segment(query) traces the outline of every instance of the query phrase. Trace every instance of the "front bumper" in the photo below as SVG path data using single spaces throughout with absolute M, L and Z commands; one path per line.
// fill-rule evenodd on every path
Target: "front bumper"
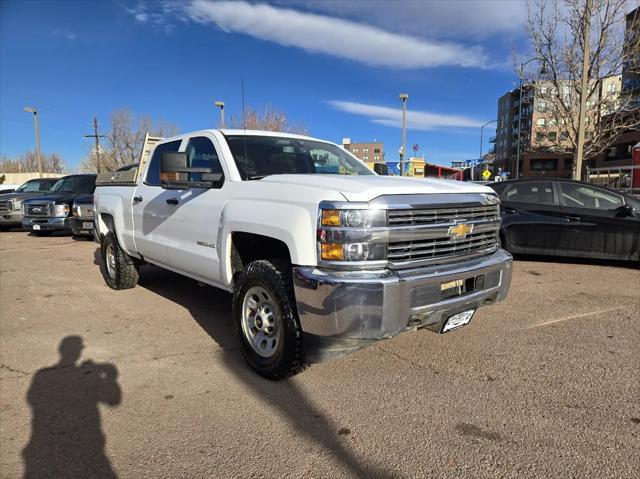
M 94 236 L 94 218 L 83 218 L 72 216 L 74 217 L 69 218 L 69 224 L 71 228 L 74 235 L 81 235 Z
M 10 211 L 4 211 L 0 213 L 0 226 L 13 226 L 17 227 L 21 225 L 22 219 L 23 218 L 21 210 L 12 210 Z
M 506 298 L 511 283 L 512 256 L 500 248 L 491 255 L 460 262 L 402 271 L 366 271 L 342 272 L 311 267 L 294 267 L 293 271 L 295 295 L 302 329 L 306 337 L 336 340 L 366 341 L 392 337 L 407 329 L 425 327 L 440 333 L 448 317 L 459 312 L 480 307 Z M 454 296 L 442 291 L 442 285 L 463 279 L 466 291 Z
M 32 231 L 34 225 L 39 225 L 41 231 L 50 231 L 71 230 L 70 221 L 70 217 L 23 217 L 22 222 L 22 227 L 27 230 Z

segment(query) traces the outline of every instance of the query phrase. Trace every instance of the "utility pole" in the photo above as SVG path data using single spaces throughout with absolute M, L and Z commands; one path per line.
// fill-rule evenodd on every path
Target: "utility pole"
M 588 94 L 590 55 L 590 36 L 592 5 L 592 0 L 586 0 L 584 17 L 583 60 L 580 105 L 579 107 L 577 149 L 576 153 L 574 179 L 581 180 L 582 176 L 582 171 L 583 155 L 585 136 L 586 110 L 587 98 Z
M 220 128 L 225 128 L 224 110 L 225 104 L 223 101 L 217 101 L 213 104 L 220 109 Z
M 34 119 L 34 124 L 36 140 L 36 153 L 38 165 L 39 175 L 40 179 L 43 177 L 43 168 L 41 151 L 40 144 L 40 137 L 39 124 L 38 111 L 33 107 L 25 107 L 24 110 L 26 112 L 33 113 Z
M 98 132 L 98 122 L 97 117 L 94 116 L 93 122 L 94 132 L 93 134 L 87 134 L 83 136 L 86 138 L 94 138 L 95 140 L 96 161 L 96 165 L 97 173 L 101 173 L 100 154 L 100 150 L 99 139 L 107 137 L 104 135 L 100 135 Z
M 402 92 L 399 96 L 402 102 L 403 111 L 402 114 L 402 150 L 400 164 L 400 176 L 404 176 L 404 169 L 406 150 L 406 105 L 408 97 L 408 94 Z

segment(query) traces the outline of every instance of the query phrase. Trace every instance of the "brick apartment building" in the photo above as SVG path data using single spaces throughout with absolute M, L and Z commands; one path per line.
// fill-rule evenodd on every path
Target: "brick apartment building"
M 524 84 L 522 94 L 520 160 L 520 176 L 540 176 L 571 177 L 573 170 L 573 154 L 569 151 L 571 144 L 560 126 L 557 119 L 552 113 L 548 98 L 557 92 L 547 93 L 554 88 L 551 82 L 539 81 L 534 84 Z M 509 172 L 510 177 L 515 177 L 516 171 L 517 148 L 519 135 L 518 126 L 520 92 L 518 88 L 504 94 L 498 101 L 498 125 L 496 131 L 494 168 Z M 603 78 L 600 90 L 601 97 L 609 100 L 601 103 L 598 111 L 587 103 L 586 135 L 587 141 L 598 122 L 598 118 L 613 112 L 619 102 L 619 97 L 622 83 L 621 76 Z M 561 85 L 562 90 L 559 94 L 567 96 L 572 95 L 572 87 L 569 81 Z
M 362 161 L 367 162 L 378 162 L 385 163 L 384 150 L 384 143 L 375 141 L 366 143 L 352 143 L 350 138 L 343 138 L 342 145 L 345 149 L 349 151 Z
M 520 176 L 529 177 L 534 176 L 571 177 L 573 173 L 573 154 L 570 143 L 558 124 L 558 120 L 551 112 L 550 98 L 557 94 L 570 101 L 573 88 L 570 82 L 561 85 L 562 91 L 556 93 L 552 84 L 543 80 L 523 86 L 522 99 L 521 134 L 518 129 L 520 90 L 516 88 L 498 99 L 498 121 L 495 143 L 495 172 L 499 168 L 508 172 L 510 177 L 515 177 L 518 139 L 520 135 Z M 635 116 L 640 105 L 640 76 L 639 71 L 640 53 L 636 39 L 640 36 L 640 7 L 626 15 L 625 53 L 627 57 L 636 61 L 626 62 L 621 75 L 608 77 L 601 80 L 598 105 L 587 102 L 586 130 L 585 134 L 587 142 L 601 122 L 611 121 L 614 112 L 620 113 L 621 103 L 627 108 L 635 102 Z M 620 135 L 614 144 L 599 156 L 588 161 L 585 166 L 593 167 L 630 165 L 632 147 L 640 141 L 640 130 L 633 128 Z

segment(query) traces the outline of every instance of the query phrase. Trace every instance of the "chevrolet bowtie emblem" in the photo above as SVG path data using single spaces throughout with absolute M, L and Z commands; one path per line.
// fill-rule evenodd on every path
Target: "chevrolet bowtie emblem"
M 448 231 L 448 236 L 458 238 L 463 238 L 472 233 L 474 224 L 469 225 L 461 223 L 455 226 L 451 226 Z

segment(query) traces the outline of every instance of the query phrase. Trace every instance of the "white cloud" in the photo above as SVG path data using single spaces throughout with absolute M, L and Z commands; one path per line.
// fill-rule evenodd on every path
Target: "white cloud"
M 353 21 L 268 5 L 226 0 L 215 2 L 200 0 L 194 0 L 186 9 L 188 16 L 195 21 L 214 24 L 224 31 L 244 34 L 286 46 L 299 48 L 314 53 L 320 53 L 363 63 L 369 65 L 400 69 L 417 69 L 449 65 L 465 67 L 485 67 L 488 58 L 480 46 L 467 46 L 452 42 L 434 41 L 389 31 Z
M 404 0 L 382 1 L 360 0 L 331 0 L 327 1 L 307 0 L 269 0 L 276 4 L 300 7 L 309 10 L 349 19 L 359 19 L 366 18 L 366 22 L 391 31 L 399 31 L 425 38 L 482 38 L 497 34 L 521 34 L 526 16 L 526 0 Z
M 463 116 L 442 114 L 424 111 L 419 111 L 408 109 L 407 114 L 407 128 L 414 130 L 438 130 L 454 128 L 479 128 L 484 122 Z M 374 123 L 394 127 L 400 128 L 402 124 L 402 112 L 400 108 L 393 108 L 377 105 L 346 101 L 332 100 L 327 102 L 335 108 L 341 111 L 366 117 Z
M 68 30 L 62 29 L 56 29 L 52 31 L 52 34 L 56 36 L 60 36 L 65 38 L 69 40 L 74 40 L 78 37 L 77 36 L 74 32 Z

